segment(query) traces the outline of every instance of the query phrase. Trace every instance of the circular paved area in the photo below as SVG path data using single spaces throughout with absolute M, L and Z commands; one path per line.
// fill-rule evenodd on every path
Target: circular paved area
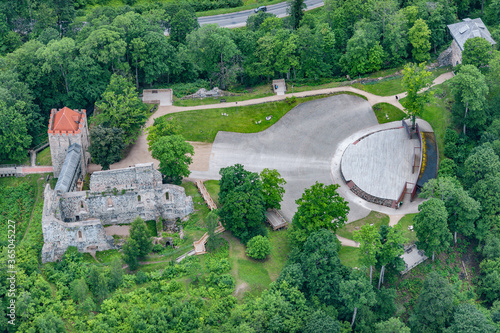
M 248 171 L 260 172 L 265 168 L 276 168 L 286 180 L 284 199 L 282 203 L 282 213 L 287 220 L 291 220 L 297 208 L 295 201 L 302 196 L 303 191 L 318 181 L 325 184 L 338 183 L 341 187 L 338 192 L 349 201 L 350 208 L 349 221 L 351 222 L 366 216 L 372 209 L 390 214 L 396 212 L 392 209 L 369 203 L 355 196 L 344 183 L 340 175 L 340 160 L 336 161 L 336 156 L 341 156 L 348 144 L 354 142 L 353 137 L 367 129 L 370 134 L 376 128 L 385 126 L 378 123 L 370 105 L 366 100 L 352 95 L 338 95 L 300 104 L 289 112 L 274 125 L 263 132 L 248 134 L 225 132 L 219 132 L 214 142 L 210 159 L 209 170 L 204 172 L 193 171 L 190 178 L 205 179 L 219 179 L 219 169 L 239 163 L 243 164 Z M 387 128 L 396 126 L 392 124 Z
M 405 129 L 400 127 L 375 132 L 359 139 L 350 144 L 342 156 L 341 168 L 342 174 L 346 182 L 352 181 L 358 187 L 366 193 L 374 197 L 394 201 L 398 200 L 406 183 L 416 183 L 418 174 L 412 173 L 415 148 L 420 146 L 418 138 L 410 140 Z

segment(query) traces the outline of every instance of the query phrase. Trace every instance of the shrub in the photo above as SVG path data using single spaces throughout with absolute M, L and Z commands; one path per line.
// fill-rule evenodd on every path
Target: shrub
M 158 253 L 162 251 L 164 247 L 160 244 L 157 244 L 153 246 L 152 251 L 156 253 Z
M 246 254 L 250 257 L 256 259 L 264 259 L 271 252 L 271 248 L 270 243 L 268 238 L 260 235 L 254 237 L 247 243 L 247 247 Z

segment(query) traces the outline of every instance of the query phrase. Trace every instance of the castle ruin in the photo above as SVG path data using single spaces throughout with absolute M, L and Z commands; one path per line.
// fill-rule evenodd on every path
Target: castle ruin
M 173 225 L 177 219 L 185 217 L 193 211 L 192 197 L 186 197 L 184 188 L 175 185 L 163 184 L 161 173 L 154 169 L 153 163 L 139 164 L 128 168 L 94 172 L 90 178 L 89 191 L 75 191 L 78 181 L 83 179 L 87 172 L 87 164 L 91 161 L 87 149 L 90 144 L 85 110 L 72 110 L 66 107 L 60 110 L 52 109 L 48 132 L 55 177 L 59 178 L 53 190 L 48 183 L 45 188 L 42 224 L 44 243 L 42 251 L 42 263 L 60 260 L 69 246 L 76 246 L 80 252 L 91 252 L 115 249 L 114 239 L 105 233 L 104 225 L 129 224 L 138 217 L 144 220 L 155 220 L 160 217 Z

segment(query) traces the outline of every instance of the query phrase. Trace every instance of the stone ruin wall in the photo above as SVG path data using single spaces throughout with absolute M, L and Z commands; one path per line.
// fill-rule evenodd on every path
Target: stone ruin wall
M 80 252 L 102 251 L 115 248 L 113 237 L 105 235 L 104 225 L 111 224 L 131 223 L 138 215 L 145 220 L 154 220 L 160 216 L 174 225 L 176 218 L 183 218 L 194 211 L 192 197 L 186 197 L 184 188 L 179 186 L 161 183 L 161 175 L 158 171 L 153 169 L 153 163 L 145 165 L 139 165 L 135 168 L 100 172 L 98 176 L 91 179 L 91 188 L 98 189 L 113 187 L 117 190 L 98 192 L 89 191 L 71 192 L 59 196 L 47 185 L 45 189 L 42 222 L 44 241 L 42 252 L 42 263 L 60 260 L 69 246 L 76 246 Z M 124 191 L 117 189 L 132 186 Z M 124 181 L 125 186 L 120 186 L 120 181 Z M 104 177 L 109 171 L 110 177 Z M 135 184 L 139 187 L 134 189 Z M 132 174 L 135 178 L 131 180 Z
M 126 189 L 132 189 L 136 188 L 147 189 L 154 188 L 162 185 L 162 178 L 161 173 L 153 168 L 153 163 L 149 163 L 145 164 L 138 164 L 134 167 L 113 170 L 94 172 L 91 177 L 90 182 L 90 191 L 95 192 L 102 192 L 115 189 L 119 190 Z
M 117 191 L 116 195 L 108 192 L 104 195 L 97 192 L 73 192 L 64 194 L 60 199 L 58 212 L 55 216 L 65 222 L 73 222 L 85 220 L 89 218 L 96 218 L 101 220 L 104 225 L 115 224 L 131 223 L 135 218 L 140 217 L 145 220 L 154 220 L 159 216 L 168 221 L 173 222 L 178 218 L 182 218 L 189 214 L 193 211 L 193 205 L 191 197 L 186 197 L 184 188 L 173 185 L 162 184 L 161 188 L 144 190 L 127 190 L 122 195 L 122 191 Z

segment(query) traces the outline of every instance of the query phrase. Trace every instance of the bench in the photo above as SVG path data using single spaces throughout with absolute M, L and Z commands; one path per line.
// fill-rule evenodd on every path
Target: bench
M 222 103 L 226 102 L 226 99 L 220 99 L 221 104 Z

